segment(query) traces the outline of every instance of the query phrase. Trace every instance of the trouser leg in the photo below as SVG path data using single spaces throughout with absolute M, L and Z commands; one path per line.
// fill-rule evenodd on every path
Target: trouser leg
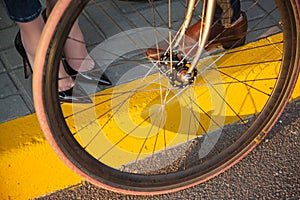
M 214 20 L 216 22 L 221 24 L 225 27 L 229 27 L 233 22 L 237 20 L 240 16 L 241 11 L 240 0 L 217 0 L 217 3 L 215 11 Z

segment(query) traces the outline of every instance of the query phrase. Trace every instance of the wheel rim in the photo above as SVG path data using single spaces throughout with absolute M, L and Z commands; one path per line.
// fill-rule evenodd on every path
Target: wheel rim
M 57 86 L 48 86 L 45 100 L 50 123 L 53 124 L 51 132 L 56 134 L 55 138 L 68 158 L 84 172 L 97 181 L 114 187 L 136 191 L 153 191 L 170 190 L 170 188 L 184 187 L 196 181 L 205 180 L 219 171 L 260 141 L 274 122 L 273 116 L 281 111 L 284 103 L 275 103 L 277 98 L 287 98 L 287 93 L 282 96 L 277 95 L 286 89 L 278 86 L 276 90 L 266 89 L 271 85 L 263 86 L 253 86 L 262 79 L 258 76 L 265 73 L 261 68 L 250 67 L 247 71 L 244 63 L 231 64 L 231 68 L 225 64 L 226 57 L 245 55 L 247 51 L 253 52 L 253 42 L 237 49 L 229 50 L 224 53 L 214 54 L 208 59 L 200 60 L 201 66 L 207 67 L 206 62 L 213 60 L 224 64 L 217 67 L 217 73 L 213 67 L 201 73 L 194 84 L 183 89 L 173 88 L 162 74 L 145 64 L 140 65 L 149 70 L 143 74 L 149 75 L 147 79 L 136 74 L 131 83 L 129 81 L 137 68 L 130 70 L 120 78 L 117 86 L 99 91 L 90 97 L 94 100 L 94 105 L 60 105 L 56 98 Z M 245 93 L 257 92 L 267 96 L 261 105 L 247 109 L 248 104 L 243 101 L 238 103 L 247 105 L 242 109 L 235 104 L 234 93 L 240 88 L 239 79 L 230 75 L 233 65 L 237 74 L 242 68 L 249 78 L 242 81 L 242 85 L 247 88 Z M 293 78 L 293 74 L 297 71 L 291 62 L 292 71 L 288 71 L 273 67 L 278 74 L 263 80 L 272 81 L 271 86 L 287 84 L 292 85 L 283 80 L 287 77 Z M 262 47 L 258 51 L 270 52 L 270 48 L 282 50 L 282 36 L 274 35 L 260 40 Z M 122 40 L 129 35 L 135 33 L 143 34 L 150 31 L 146 29 L 134 29 L 134 31 L 129 30 L 122 35 L 117 35 L 109 39 L 117 39 Z M 100 149 L 94 141 L 106 141 L 106 149 Z M 116 58 L 120 55 L 113 55 L 108 66 L 116 66 Z M 114 40 L 109 40 L 93 50 L 98 54 L 100 49 Z M 46 79 L 46 85 L 57 76 L 49 75 Z M 270 119 L 271 122 L 261 123 L 251 126 L 262 119 Z M 59 52 L 60 47 L 54 47 L 49 55 Z M 280 62 L 282 58 L 272 60 L 263 60 L 267 63 L 274 62 Z M 267 102 L 271 105 L 279 105 L 279 109 L 268 108 Z M 208 112 L 213 107 L 219 115 L 214 115 Z M 213 99 L 206 106 L 201 99 Z M 173 171 L 174 166 L 181 170 L 178 174 Z M 228 95 L 232 98 L 224 102 L 224 96 Z M 246 131 L 241 135 L 239 131 L 240 126 Z M 134 144 L 137 148 L 129 148 L 127 144 Z M 193 161 L 194 167 L 190 167 L 189 159 Z M 220 59 L 216 58 L 219 54 L 224 54 Z M 292 41 L 291 37 L 284 36 L 289 39 L 285 42 Z M 48 65 L 53 64 L 54 59 L 49 61 Z M 141 45 L 144 50 L 149 45 Z M 130 65 L 137 62 L 133 58 Z M 167 151 L 167 142 L 171 149 Z M 230 115 L 237 115 L 229 120 Z M 229 137 L 232 142 L 226 143 Z M 193 160 L 196 154 L 199 159 Z M 265 45 L 266 41 L 274 41 Z M 126 57 L 122 53 L 121 60 Z M 52 68 L 56 74 L 58 69 Z M 259 68 L 259 72 L 251 73 Z M 290 58 L 295 55 L 285 55 Z M 224 81 L 224 75 L 226 78 L 230 81 Z M 261 114 L 253 115 L 263 110 Z M 59 123 L 59 127 L 52 123 Z M 234 125 L 234 132 L 230 131 Z M 193 122 L 188 121 L 193 117 Z M 70 7 L 70 13 L 74 13 Z M 102 108 L 113 109 L 111 111 Z M 207 125 L 204 121 L 210 121 Z M 210 143 L 205 144 L 209 139 Z M 53 105 L 53 101 L 58 103 Z M 221 128 L 221 124 L 226 126 Z M 130 158 L 125 158 L 125 154 Z M 99 158 L 102 163 L 98 163 Z M 205 89 L 198 90 L 201 87 Z M 107 48 L 102 53 L 106 52 Z

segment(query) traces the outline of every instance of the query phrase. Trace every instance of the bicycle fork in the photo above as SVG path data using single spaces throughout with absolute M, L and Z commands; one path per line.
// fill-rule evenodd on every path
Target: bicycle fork
M 205 26 L 200 26 L 200 34 L 198 42 L 188 51 L 185 55 L 181 52 L 172 49 L 177 49 L 183 40 L 192 18 L 194 10 L 200 0 L 190 0 L 188 3 L 184 22 L 181 27 L 179 32 L 177 33 L 172 42 L 170 40 L 171 45 L 169 47 L 160 59 L 160 63 L 168 67 L 166 68 L 160 66 L 160 70 L 164 75 L 168 76 L 173 86 L 178 87 L 185 87 L 193 82 L 197 74 L 196 66 L 203 52 L 209 37 L 210 28 L 213 21 L 213 17 L 215 8 L 216 0 L 204 0 L 201 17 L 203 19 L 205 19 Z M 191 62 L 188 61 L 187 56 L 196 48 L 197 50 Z

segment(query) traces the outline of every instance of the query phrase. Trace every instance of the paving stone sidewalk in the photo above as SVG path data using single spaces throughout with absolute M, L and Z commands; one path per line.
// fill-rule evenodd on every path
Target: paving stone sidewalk
M 31 78 L 25 80 L 24 75 L 21 57 L 17 53 L 14 47 L 14 38 L 18 30 L 18 28 L 15 23 L 8 18 L 4 5 L 0 2 L 0 123 L 6 121 L 22 116 L 27 115 L 34 112 L 34 110 L 31 92 Z
M 8 18 L 5 8 L 0 0 L 0 123 L 33 113 L 34 111 L 31 86 L 32 76 L 28 79 L 24 79 L 24 76 L 22 60 L 20 56 L 14 48 L 14 39 L 18 29 L 17 25 Z M 95 0 L 86 8 L 88 12 L 84 13 L 80 20 L 80 26 L 85 31 L 87 43 L 92 46 L 104 40 L 104 39 L 117 33 L 113 24 L 117 21 L 119 29 L 127 30 L 131 28 L 139 27 L 141 24 L 145 24 L 145 20 L 152 14 L 147 1 L 130 1 L 134 5 L 136 10 L 134 10 L 126 2 L 118 0 L 102 0 L 100 4 L 95 4 L 101 0 Z M 269 5 L 270 1 L 261 1 L 261 2 L 247 11 L 249 28 L 253 25 L 263 16 L 265 11 L 262 8 Z M 258 31 L 253 31 L 247 36 L 247 41 L 252 39 L 264 34 Z M 166 1 L 155 1 L 155 2 L 160 10 L 166 9 Z M 252 1 L 242 0 L 242 9 L 249 7 Z M 185 1 L 174 1 L 172 5 L 177 8 Z M 137 16 L 136 11 L 137 10 L 145 16 L 145 18 Z M 103 8 L 101 9 L 109 13 L 99 12 L 99 5 Z M 45 0 L 42 0 L 42 5 L 45 5 Z M 102 20 L 92 20 L 98 17 Z M 114 82 L 114 73 L 111 78 Z M 268 23 L 267 19 L 264 23 Z

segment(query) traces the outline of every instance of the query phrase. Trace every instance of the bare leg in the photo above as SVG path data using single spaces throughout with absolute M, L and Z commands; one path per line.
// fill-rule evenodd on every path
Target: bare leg
M 88 71 L 92 69 L 95 65 L 94 61 L 90 57 L 86 48 L 84 37 L 78 23 L 77 19 L 71 29 L 69 36 L 64 47 L 64 53 L 68 63 L 74 70 L 82 72 Z M 55 5 L 57 1 L 58 0 L 47 0 L 47 7 L 46 11 L 47 15 L 48 16 Z
M 32 21 L 27 23 L 17 23 L 20 28 L 21 36 L 23 45 L 26 51 L 31 67 L 34 63 L 34 59 L 36 52 L 37 47 L 42 31 L 44 27 L 44 22 L 41 15 Z M 65 77 L 65 78 L 59 81 L 59 91 L 64 91 L 69 89 L 74 86 L 74 82 L 70 76 L 65 72 L 64 68 L 61 62 L 59 70 L 59 77 Z
M 37 46 L 44 26 L 43 18 L 40 16 L 39 17 L 32 21 L 27 23 L 17 23 L 20 28 L 21 35 L 22 41 L 23 44 L 30 62 L 32 67 L 33 65 L 34 57 L 35 55 Z
M 87 51 L 86 46 L 84 39 L 83 33 L 82 33 L 78 23 L 78 20 L 76 20 L 70 32 L 69 37 L 66 42 L 64 48 L 64 53 L 67 59 L 67 61 L 72 68 L 77 71 L 83 72 L 91 70 L 94 66 L 95 64 L 91 57 L 89 55 Z

